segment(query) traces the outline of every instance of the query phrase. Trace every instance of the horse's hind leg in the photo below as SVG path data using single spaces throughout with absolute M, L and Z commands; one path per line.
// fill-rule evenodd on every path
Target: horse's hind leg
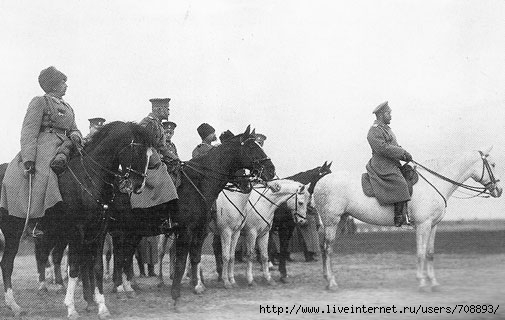
M 191 238 L 187 229 L 182 229 L 176 239 L 175 251 L 176 249 L 176 265 L 173 282 L 172 284 L 171 295 L 174 302 L 174 306 L 176 309 L 180 298 L 180 291 L 182 278 L 184 274 L 185 270 L 188 253 Z
M 39 237 L 34 240 L 34 244 L 35 244 L 34 248 L 37 267 L 39 284 L 38 291 L 40 293 L 48 291 L 46 280 L 46 267 L 48 267 L 48 258 L 51 250 L 55 244 L 54 238 L 50 238 L 47 234 L 42 237 Z
M 291 238 L 292 234 L 294 228 L 287 226 L 280 227 L 278 232 L 279 238 L 279 263 L 280 281 L 284 283 L 288 283 L 287 277 L 287 273 L 286 262 L 289 255 L 289 242 Z
M 267 231 L 262 235 L 258 238 L 257 242 L 260 250 L 261 262 L 262 269 L 263 273 L 265 279 L 269 285 L 275 285 L 276 283 L 272 278 L 269 270 L 268 259 L 268 250 L 269 232 Z
M 99 319 L 105 319 L 110 317 L 110 313 L 105 303 L 105 299 L 103 293 L 103 259 L 102 255 L 103 251 L 104 237 L 101 242 L 95 244 L 95 248 L 93 257 L 94 261 L 93 267 L 95 284 L 94 301 L 98 306 L 98 313 Z
M 430 238 L 429 239 L 426 260 L 427 275 L 431 283 L 431 290 L 434 291 L 438 291 L 440 287 L 440 285 L 436 279 L 435 277 L 434 262 L 434 248 L 435 236 L 437 228 L 436 224 L 431 230 Z
M 54 279 L 55 283 L 58 287 L 57 291 L 64 290 L 65 287 L 61 270 L 61 266 L 65 250 L 67 245 L 67 240 L 61 238 L 57 240 L 56 245 L 52 252 L 52 258 L 54 266 Z
M 158 283 L 157 287 L 165 287 L 165 285 L 163 275 L 163 259 L 166 251 L 167 245 L 168 239 L 169 241 L 169 236 L 165 234 L 161 234 L 158 243 L 158 256 L 159 264 Z
M 24 228 L 24 219 L 11 216 L 5 211 L 1 209 L 0 213 L 2 220 L 0 227 L 4 235 L 5 241 L 5 246 L 3 256 L 0 265 L 1 267 L 5 293 L 5 303 L 13 312 L 16 317 L 18 317 L 26 313 L 15 301 L 13 292 L 11 279 L 14 265 L 14 260 L 19 248 L 20 239 Z
M 194 234 L 192 243 L 190 247 L 191 268 L 192 276 L 192 282 L 194 286 L 194 291 L 196 294 L 200 294 L 204 292 L 206 288 L 203 282 L 203 276 L 201 268 L 201 258 L 203 243 L 207 235 L 206 228 L 202 228 Z

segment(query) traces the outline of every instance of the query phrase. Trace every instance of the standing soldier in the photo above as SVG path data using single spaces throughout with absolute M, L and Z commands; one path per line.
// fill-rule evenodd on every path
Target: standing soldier
M 152 104 L 152 112 L 140 122 L 140 125 L 145 127 L 150 133 L 153 138 L 153 153 L 149 162 L 148 174 L 145 181 L 146 186 L 141 194 L 131 194 L 131 200 L 132 208 L 148 208 L 168 202 L 167 214 L 161 227 L 161 232 L 165 233 L 169 232 L 172 225 L 171 220 L 173 216 L 178 214 L 178 198 L 175 186 L 169 175 L 165 163 L 160 160 L 166 157 L 172 158 L 176 156 L 167 148 L 166 139 L 162 124 L 162 120 L 167 120 L 170 113 L 170 109 L 169 104 L 170 98 L 165 98 L 159 99 L 158 98 L 149 100 Z
M 366 166 L 370 179 L 371 185 L 377 199 L 381 205 L 385 205 L 394 204 L 394 222 L 395 226 L 400 227 L 407 219 L 407 203 L 410 199 L 410 195 L 407 183 L 400 170 L 400 160 L 407 162 L 412 161 L 412 156 L 398 144 L 396 137 L 389 126 L 391 119 L 391 109 L 386 101 L 375 108 L 372 113 L 376 115 L 376 120 L 368 132 L 367 139 L 372 149 L 372 157 Z

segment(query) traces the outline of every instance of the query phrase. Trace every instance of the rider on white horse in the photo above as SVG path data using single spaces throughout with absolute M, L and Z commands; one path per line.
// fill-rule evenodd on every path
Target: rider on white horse
M 367 139 L 372 149 L 372 157 L 366 166 L 372 188 L 377 199 L 381 205 L 394 204 L 394 220 L 395 226 L 399 227 L 406 222 L 407 207 L 407 203 L 410 199 L 410 195 L 407 183 L 400 170 L 400 160 L 408 162 L 412 160 L 412 156 L 398 144 L 396 137 L 389 126 L 391 119 L 391 109 L 386 101 L 377 106 L 373 111 L 376 116 L 376 120 L 368 132 Z

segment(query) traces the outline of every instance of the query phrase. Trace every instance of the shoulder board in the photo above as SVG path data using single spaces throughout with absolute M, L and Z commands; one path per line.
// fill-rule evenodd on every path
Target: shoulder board
M 372 127 L 378 127 L 378 124 L 373 124 Z

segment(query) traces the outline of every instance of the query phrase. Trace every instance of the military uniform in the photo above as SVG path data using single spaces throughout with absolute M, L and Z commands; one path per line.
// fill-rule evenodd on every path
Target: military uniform
M 367 138 L 372 150 L 372 157 L 366 166 L 370 179 L 373 190 L 379 202 L 384 205 L 411 200 L 407 183 L 400 170 L 401 165 L 399 160 L 405 160 L 406 151 L 399 145 L 396 138 L 391 129 L 388 125 L 375 121 L 368 133 Z
M 198 145 L 197 146 L 192 152 L 192 157 L 195 158 L 200 157 L 206 154 L 213 148 L 215 147 L 210 144 L 206 143 L 202 143 Z
M 73 135 L 82 136 L 76 125 L 74 111 L 67 102 L 50 94 L 36 97 L 29 104 L 24 120 L 21 132 L 21 150 L 10 163 L 7 169 L 1 190 L 0 207 L 8 210 L 10 215 L 26 219 L 29 189 L 27 176 L 23 164 L 27 161 L 35 161 L 35 174 L 32 181 L 32 194 L 30 214 L 30 218 L 43 217 L 46 209 L 50 208 L 62 200 L 59 188 L 57 175 L 50 169 L 50 164 L 57 153 L 61 152 L 72 143 L 69 137 Z
M 148 169 L 148 175 L 146 179 L 146 187 L 141 194 L 132 194 L 131 199 L 132 208 L 146 208 L 161 204 L 178 198 L 174 183 L 168 173 L 166 163 L 162 162 L 160 164 L 152 169 Z M 152 113 L 151 113 L 139 123 L 143 126 L 152 134 L 154 143 L 152 144 L 155 152 L 151 158 L 158 159 L 166 157 L 172 158 L 176 156 L 169 150 L 166 144 L 166 140 L 163 128 L 160 120 Z

